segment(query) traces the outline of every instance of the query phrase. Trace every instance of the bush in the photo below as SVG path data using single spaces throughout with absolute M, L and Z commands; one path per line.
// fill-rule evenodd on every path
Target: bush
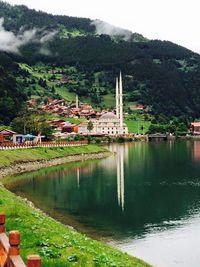
M 116 139 L 118 143 L 122 143 L 125 142 L 125 138 L 123 137 L 119 137 Z

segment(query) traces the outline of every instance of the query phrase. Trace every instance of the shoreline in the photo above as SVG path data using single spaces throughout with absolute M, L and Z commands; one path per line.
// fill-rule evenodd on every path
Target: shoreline
M 15 163 L 8 167 L 0 168 L 0 179 L 5 178 L 3 177 L 10 176 L 20 174 L 27 172 L 36 171 L 42 168 L 46 168 L 48 167 L 60 165 L 71 162 L 83 161 L 93 159 L 101 159 L 109 156 L 113 153 L 109 151 L 104 151 L 106 152 L 99 152 L 88 154 L 84 154 L 84 153 L 73 155 L 69 155 L 64 157 L 60 157 L 47 160 L 40 160 L 24 162 Z
M 6 213 L 6 230 L 16 230 L 20 231 L 21 237 L 21 256 L 25 262 L 27 255 L 34 254 L 41 255 L 43 267 L 52 267 L 71 266 L 71 258 L 74 258 L 74 263 L 78 266 L 96 266 L 95 263 L 99 266 L 105 267 L 110 266 L 121 267 L 119 266 L 129 267 L 133 266 L 144 267 L 148 267 L 152 266 L 138 258 L 129 255 L 110 245 L 91 238 L 86 235 L 79 232 L 72 227 L 56 220 L 40 209 L 35 206 L 32 202 L 13 193 L 0 184 L 1 204 L 0 202 L 1 212 Z
M 0 202 L 0 211 L 5 213 L 7 216 L 7 229 L 14 229 L 19 230 L 22 236 L 22 248 L 21 246 L 23 260 L 29 254 L 38 254 L 42 256 L 43 267 L 58 267 L 70 264 L 70 259 L 74 257 L 79 266 L 92 266 L 96 263 L 100 266 L 125 266 L 130 267 L 132 266 L 145 267 L 150 265 L 142 260 L 127 254 L 101 241 L 98 241 L 81 233 L 72 226 L 64 224 L 57 219 L 55 219 L 49 214 L 38 207 L 28 199 L 18 196 L 5 187 L 0 181 L 0 193 L 1 197 Z M 24 157 L 24 161 L 12 161 L 9 166 L 0 168 L 0 180 L 4 177 L 29 172 L 36 171 L 42 168 L 59 165 L 71 162 L 83 161 L 93 159 L 100 159 L 112 155 L 112 152 L 100 149 L 99 151 L 88 153 L 81 152 L 49 159 L 41 160 L 31 160 Z

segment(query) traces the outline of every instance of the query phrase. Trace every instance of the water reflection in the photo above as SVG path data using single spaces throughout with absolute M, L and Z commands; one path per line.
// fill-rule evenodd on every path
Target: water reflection
M 195 161 L 200 161 L 200 141 L 194 141 L 193 150 L 193 157 Z
M 124 197 L 125 192 L 124 169 L 124 156 L 123 151 L 122 149 L 122 153 L 118 154 L 117 157 L 117 192 L 118 200 L 118 204 L 121 208 L 123 212 L 124 210 L 124 203 L 125 195 Z
M 167 253 L 170 254 L 166 247 L 173 245 L 174 251 L 180 252 L 179 246 L 183 247 L 182 251 L 189 246 L 193 247 L 192 239 L 200 234 L 200 222 L 199 218 L 200 212 L 200 141 L 192 142 L 135 143 L 131 144 L 111 145 L 109 149 L 115 153 L 112 157 L 98 161 L 77 163 L 70 166 L 66 165 L 43 170 L 23 176 L 15 184 L 9 185 L 12 190 L 30 199 L 45 210 L 53 210 L 56 216 L 66 218 L 70 215 L 86 227 L 91 227 L 99 233 L 106 233 L 111 234 L 115 244 L 129 252 L 147 260 L 158 266 Z M 169 258 L 167 266 L 176 266 Z M 179 265 L 183 266 L 191 266 L 195 267 L 200 265 L 200 260 L 197 256 L 199 265 Z M 159 243 L 162 243 L 165 250 L 159 247 Z M 187 231 L 191 233 L 187 241 Z
M 80 186 L 80 168 L 78 166 L 77 171 L 77 183 L 79 189 Z

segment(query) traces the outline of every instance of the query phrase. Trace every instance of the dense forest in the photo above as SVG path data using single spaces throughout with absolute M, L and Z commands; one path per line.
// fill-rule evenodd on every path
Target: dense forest
M 176 117 L 185 116 L 191 120 L 200 117 L 200 56 L 189 50 L 168 41 L 152 40 L 148 40 L 139 34 L 135 33 L 127 40 L 124 40 L 124 36 L 111 36 L 104 34 L 97 34 L 95 27 L 90 19 L 79 18 L 64 16 L 55 16 L 39 11 L 31 10 L 24 6 L 12 6 L 0 1 L 0 18 L 4 18 L 3 30 L 12 32 L 17 36 L 23 36 L 23 32 L 35 29 L 34 38 L 21 44 L 17 53 L 6 51 L 6 54 L 1 51 L 0 58 L 0 79 L 1 101 L 0 106 L 1 114 L 6 113 L 6 121 L 12 119 L 16 114 L 24 100 L 34 94 L 33 90 L 23 89 L 23 83 L 18 79 L 19 75 L 26 76 L 26 72 L 22 74 L 15 63 L 25 63 L 31 66 L 37 65 L 41 62 L 53 68 L 63 68 L 71 81 L 74 76 L 67 71 L 70 66 L 75 68 L 77 81 L 66 84 L 66 90 L 79 94 L 81 96 L 89 96 L 94 103 L 97 104 L 102 102 L 102 95 L 110 94 L 114 93 L 114 87 L 115 77 L 121 69 L 124 79 L 125 100 L 128 102 L 134 102 L 141 103 L 148 107 L 148 112 L 156 116 L 161 114 L 168 117 Z M 6 60 L 9 64 L 4 64 Z M 13 106 L 17 107 L 13 111 Z M 5 76 L 10 77 L 6 80 Z
M 9 124 L 12 119 L 18 114 L 18 111 L 22 109 L 24 105 L 24 103 L 27 98 L 25 93 L 18 83 L 16 82 L 16 78 L 19 74 L 20 70 L 17 64 L 12 61 L 12 59 L 8 56 L 2 53 L 0 53 L 0 124 Z

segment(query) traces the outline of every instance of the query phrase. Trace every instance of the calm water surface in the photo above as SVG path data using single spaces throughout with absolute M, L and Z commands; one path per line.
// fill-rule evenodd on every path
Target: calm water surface
M 192 142 L 135 143 L 109 146 L 110 150 L 115 151 L 116 154 L 104 160 L 84 162 L 56 167 L 39 171 L 23 176 L 19 176 L 15 183 L 8 186 L 11 190 L 33 201 L 37 205 L 65 223 L 71 223 L 80 229 L 91 234 L 97 233 L 107 238 L 110 243 L 124 251 L 141 258 L 155 266 L 162 267 L 171 267 L 175 266 L 188 267 L 200 267 L 200 141 Z

